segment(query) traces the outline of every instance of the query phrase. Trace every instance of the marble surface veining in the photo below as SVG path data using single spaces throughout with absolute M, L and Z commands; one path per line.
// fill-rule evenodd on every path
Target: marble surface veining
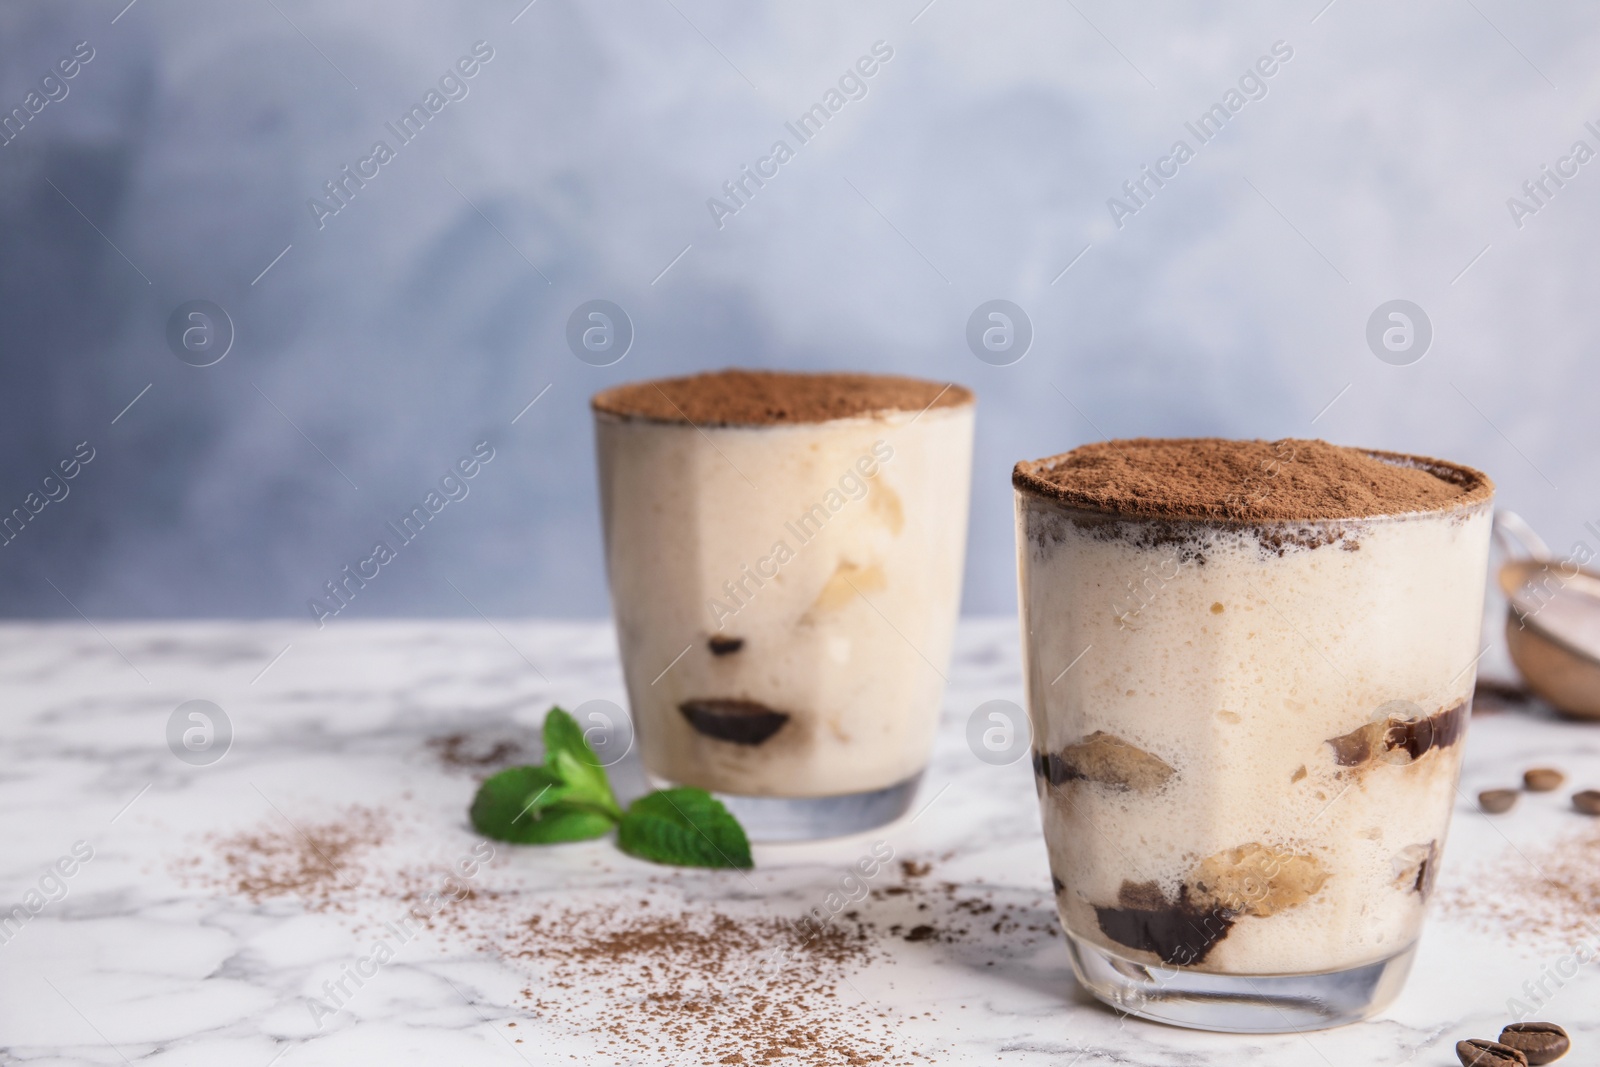
M 206 841 L 280 821 L 295 824 L 354 803 L 397 813 L 405 828 L 383 861 L 445 866 L 477 840 L 464 816 L 475 774 L 442 762 L 430 740 L 450 733 L 532 740 L 546 707 L 600 698 L 625 704 L 611 630 L 603 624 L 508 622 L 337 623 L 320 632 L 290 622 L 0 626 L 0 804 L 7 846 L 0 853 L 0 899 L 9 911 L 80 841 L 94 850 L 27 921 L 0 929 L 0 1064 L 232 1064 L 237 1065 L 687 1062 L 664 1043 L 660 1056 L 604 1050 L 592 1036 L 545 1025 L 515 994 L 528 981 L 524 964 L 439 932 L 425 945 L 404 948 L 337 1017 L 320 1025 L 307 1006 L 331 968 L 360 949 L 359 915 L 306 908 L 292 895 L 257 901 L 184 878 L 183 862 L 206 853 Z M 1469 922 L 1435 910 L 1408 986 L 1397 1003 L 1372 1022 L 1328 1031 L 1262 1037 L 1196 1033 L 1119 1017 L 1074 986 L 1061 937 L 1037 937 L 1029 950 L 981 926 L 959 945 L 884 937 L 873 970 L 854 981 L 863 1025 L 892 1025 L 896 1050 L 933 1063 L 1223 1065 L 1453 1064 L 1456 1039 L 1497 1034 L 1510 998 L 1570 949 L 1559 940 Z M 932 878 L 1005 900 L 1021 915 L 1053 925 L 1049 879 L 1027 760 L 995 767 L 974 758 L 965 741 L 967 717 L 987 699 L 1022 700 L 1014 621 L 963 622 L 932 765 L 911 816 L 872 834 L 822 843 L 756 847 L 752 876 L 670 870 L 629 859 L 607 841 L 552 848 L 503 848 L 479 878 L 498 891 L 539 903 L 649 883 L 691 901 L 730 896 L 789 917 L 813 905 L 876 838 L 891 842 L 897 857 L 933 864 Z M 1481 789 L 1515 783 L 1526 766 L 1553 763 L 1584 785 L 1600 785 L 1600 731 L 1535 712 L 1476 716 L 1440 890 L 1458 889 L 1482 865 L 1533 852 L 1582 820 L 1550 797 L 1489 821 L 1465 800 Z M 174 707 L 193 698 L 225 709 L 234 731 L 228 754 L 211 766 L 189 766 L 170 752 L 165 731 Z M 1540 1010 L 1574 1035 L 1573 1063 L 1593 1062 L 1600 1039 L 1600 978 L 1585 965 Z M 615 774 L 624 797 L 643 788 L 634 755 Z

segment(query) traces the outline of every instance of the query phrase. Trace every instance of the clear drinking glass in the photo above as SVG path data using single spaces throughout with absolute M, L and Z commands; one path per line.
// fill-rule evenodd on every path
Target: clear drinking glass
M 1100 999 L 1132 1014 L 1183 1026 L 1239 1032 L 1269 1032 L 1329 1026 L 1365 1018 L 1397 994 L 1410 967 L 1452 811 L 1475 676 L 1491 519 L 1488 491 L 1449 509 L 1351 520 L 1251 523 L 1130 517 L 1064 505 L 1036 477 L 1047 461 L 1020 464 L 1014 476 L 1022 627 L 1036 779 L 1057 904 L 1079 980 Z M 1386 463 L 1424 467 L 1451 481 L 1482 475 L 1435 461 L 1368 452 Z
M 967 521 L 973 422 L 972 394 L 955 386 L 942 405 L 809 423 L 702 425 L 618 414 L 597 397 L 595 413 L 608 571 L 627 690 L 644 767 L 654 783 L 698 786 L 718 794 L 757 840 L 809 839 L 852 833 L 893 820 L 909 806 L 930 753 L 959 603 Z

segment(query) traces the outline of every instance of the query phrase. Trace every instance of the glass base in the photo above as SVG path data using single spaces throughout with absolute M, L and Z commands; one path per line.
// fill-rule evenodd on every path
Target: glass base
M 1237 1033 L 1281 1033 L 1326 1028 L 1364 1020 L 1387 1006 L 1401 990 L 1415 956 L 1415 945 L 1388 959 L 1345 970 L 1301 975 L 1226 975 L 1205 973 L 1174 967 L 1154 967 L 1126 960 L 1069 933 L 1067 939 L 1074 970 L 1080 982 L 1101 1001 L 1122 1012 L 1155 1021 L 1188 1028 Z
M 909 810 L 923 776 L 920 770 L 916 775 L 883 789 L 835 796 L 800 798 L 736 795 L 713 792 L 740 822 L 751 841 L 773 843 L 817 840 L 861 833 L 893 822 Z M 659 780 L 650 774 L 651 783 L 657 788 L 670 788 L 675 784 Z

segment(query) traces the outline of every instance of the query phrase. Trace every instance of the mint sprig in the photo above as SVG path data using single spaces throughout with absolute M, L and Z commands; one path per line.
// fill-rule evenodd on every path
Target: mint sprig
M 715 798 L 704 790 L 686 787 L 655 791 L 633 802 L 625 813 L 617 802 L 605 770 L 573 717 L 558 706 L 547 712 L 542 731 L 547 762 L 540 766 L 515 767 L 495 774 L 482 783 L 469 810 L 473 826 L 488 838 L 521 844 L 546 844 L 599 838 L 616 826 L 620 849 L 638 858 L 669 865 L 744 869 L 753 866 L 748 839 L 737 819 Z

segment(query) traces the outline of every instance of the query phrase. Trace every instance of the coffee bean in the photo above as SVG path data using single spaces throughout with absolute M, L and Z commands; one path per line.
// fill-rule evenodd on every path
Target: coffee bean
M 1463 1067 L 1527 1067 L 1529 1062 L 1522 1051 L 1504 1044 L 1484 1039 L 1471 1039 L 1458 1042 L 1456 1046 L 1456 1053 Z
M 1588 815 L 1600 815 L 1600 791 L 1594 790 L 1586 790 L 1573 795 L 1572 802 L 1577 810 Z
M 1550 1063 L 1564 1055 L 1570 1048 L 1570 1040 L 1563 1028 L 1556 1024 L 1545 1022 L 1523 1022 L 1507 1025 L 1500 1035 L 1500 1043 L 1522 1051 L 1530 1065 L 1541 1065 Z
M 1479 807 L 1485 812 L 1491 814 L 1500 814 L 1510 810 L 1518 798 L 1518 791 L 1513 789 L 1495 789 L 1481 792 L 1478 797 Z
M 1565 776 L 1561 771 L 1550 768 L 1534 768 L 1525 772 L 1523 777 L 1525 786 L 1530 792 L 1545 792 L 1552 791 L 1560 787 L 1565 782 Z

